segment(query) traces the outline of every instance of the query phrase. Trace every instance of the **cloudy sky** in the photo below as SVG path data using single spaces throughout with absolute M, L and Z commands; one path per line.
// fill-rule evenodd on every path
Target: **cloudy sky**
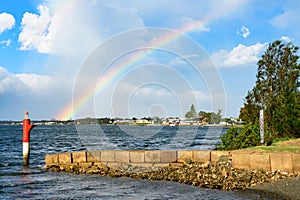
M 255 83 L 257 62 L 269 43 L 279 39 L 292 42 L 299 47 L 300 5 L 299 0 L 277 1 L 244 0 L 178 1 L 169 0 L 155 1 L 133 1 L 67 0 L 0 0 L 0 120 L 22 120 L 24 110 L 29 110 L 32 119 L 63 119 L 85 117 L 131 117 L 156 116 L 165 117 L 172 116 L 183 117 L 193 103 L 198 111 L 216 111 L 221 108 L 225 117 L 237 117 L 247 91 L 252 89 Z

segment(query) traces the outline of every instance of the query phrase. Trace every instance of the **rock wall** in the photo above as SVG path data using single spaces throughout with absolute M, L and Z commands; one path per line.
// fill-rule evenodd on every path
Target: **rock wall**
M 300 174 L 300 153 L 259 153 L 253 152 L 231 151 L 212 151 L 190 150 L 95 150 L 96 151 L 62 153 L 58 154 L 46 155 L 45 159 L 46 167 L 76 164 L 81 166 L 90 165 L 91 163 L 116 168 L 129 165 L 133 166 L 148 167 L 161 167 L 179 164 L 184 163 L 182 162 L 189 163 L 194 162 L 199 163 L 212 162 L 217 161 L 222 157 L 230 157 L 232 161 L 232 167 L 239 169 L 263 169 L 267 171 L 275 171 L 279 170 L 285 172 Z
M 275 171 L 279 170 L 284 172 L 288 172 L 298 174 L 300 174 L 300 153 L 266 153 L 246 152 L 236 152 L 232 153 L 232 165 L 234 168 L 245 169 L 259 169 L 259 168 L 263 169 L 267 171 Z

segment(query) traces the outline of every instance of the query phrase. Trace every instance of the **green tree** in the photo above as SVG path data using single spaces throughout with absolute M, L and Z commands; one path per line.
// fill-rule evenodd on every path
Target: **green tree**
M 259 111 L 262 108 L 265 112 L 265 129 L 274 137 L 292 137 L 290 136 L 300 137 L 300 100 L 299 87 L 300 65 L 298 62 L 299 56 L 297 55 L 298 47 L 293 46 L 291 43 L 284 43 L 278 40 L 269 45 L 269 46 L 258 62 L 258 67 L 256 84 L 252 90 L 248 92 L 244 106 L 240 111 L 240 118 L 248 123 L 253 124 L 258 121 Z
M 300 85 L 299 81 L 300 73 L 300 65 L 298 61 L 299 57 L 297 54 L 299 48 L 290 43 L 286 43 L 278 40 L 269 45 L 269 46 L 258 62 L 258 67 L 256 84 L 253 89 L 249 91 L 245 99 L 244 107 L 240 111 L 240 118 L 248 124 L 241 129 L 231 128 L 221 137 L 221 142 L 218 148 L 221 149 L 234 149 L 243 148 L 260 144 L 259 143 L 259 125 L 258 121 L 260 108 L 264 110 L 265 141 L 269 144 L 274 138 L 287 137 L 300 137 L 300 94 L 299 89 Z
M 192 104 L 189 111 L 185 114 L 185 118 L 194 118 L 198 115 L 197 114 L 194 104 Z
M 198 114 L 198 116 L 201 120 L 202 119 L 206 118 L 206 112 L 202 111 L 201 110 Z
M 208 123 L 211 124 L 217 124 L 221 122 L 222 118 L 222 111 L 220 108 L 217 113 L 211 112 L 207 112 L 201 111 L 198 113 L 198 117 L 201 119 L 202 119 L 206 118 Z
M 254 98 L 254 92 L 252 91 L 248 91 L 248 93 L 245 99 L 244 108 L 243 106 L 240 110 L 240 113 L 239 118 L 243 120 L 245 122 L 250 123 L 248 124 L 253 124 L 258 121 L 259 116 L 259 112 L 261 108 L 259 104 L 254 100 L 257 98 Z

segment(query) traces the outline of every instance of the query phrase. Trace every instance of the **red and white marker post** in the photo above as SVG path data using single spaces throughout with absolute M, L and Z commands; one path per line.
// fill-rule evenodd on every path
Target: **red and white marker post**
M 30 149 L 30 132 L 32 128 L 36 126 L 37 125 L 34 125 L 30 124 L 29 114 L 28 111 L 26 111 L 24 112 L 23 127 L 23 158 L 24 166 L 28 166 L 29 165 Z

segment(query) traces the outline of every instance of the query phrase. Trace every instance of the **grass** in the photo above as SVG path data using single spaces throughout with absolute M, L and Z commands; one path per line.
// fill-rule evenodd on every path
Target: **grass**
M 245 150 L 255 151 L 262 152 L 285 152 L 300 153 L 300 138 L 298 139 L 292 139 L 288 140 L 285 138 L 286 139 L 281 139 L 274 142 L 273 142 L 271 146 L 260 146 L 252 147 L 244 149 Z

